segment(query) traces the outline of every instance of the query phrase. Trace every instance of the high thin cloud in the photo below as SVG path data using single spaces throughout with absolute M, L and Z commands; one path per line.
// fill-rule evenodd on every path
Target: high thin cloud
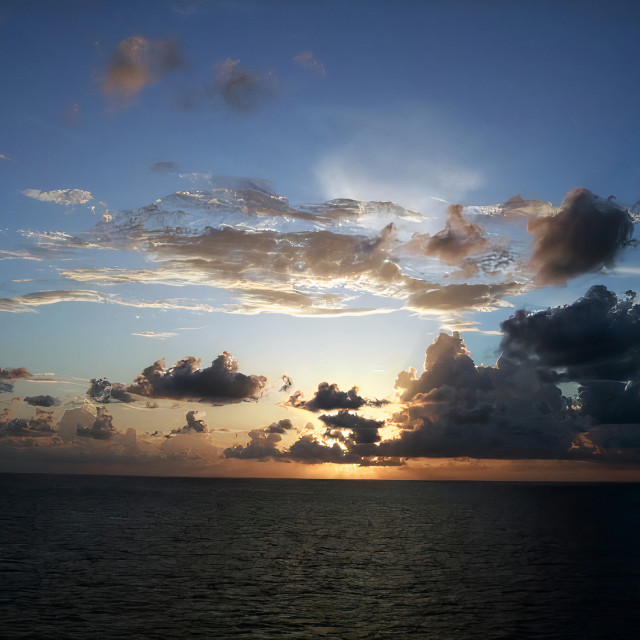
M 170 72 L 183 67 L 185 63 L 180 52 L 180 48 L 178 42 L 174 40 L 150 40 L 140 35 L 134 35 L 124 40 L 118 44 L 115 50 L 102 86 L 102 92 L 109 96 L 127 100 L 134 98 L 145 85 L 157 82 Z
M 86 203 L 93 200 L 93 196 L 89 191 L 77 189 L 64 189 L 45 191 L 34 189 L 26 189 L 20 192 L 26 196 L 34 199 L 46 202 L 52 202 L 63 205 L 68 206 Z
M 305 50 L 294 56 L 294 61 L 300 65 L 315 72 L 320 76 L 326 76 L 325 66 L 316 59 L 311 51 Z
M 167 370 L 164 359 L 159 360 L 145 369 L 127 388 L 128 392 L 148 397 L 187 398 L 196 399 L 224 399 L 228 400 L 257 399 L 262 393 L 267 381 L 264 376 L 246 375 L 240 372 L 237 360 L 229 353 L 225 351 L 214 360 L 210 366 L 203 369 L 200 368 L 201 360 L 193 357 L 185 357 Z

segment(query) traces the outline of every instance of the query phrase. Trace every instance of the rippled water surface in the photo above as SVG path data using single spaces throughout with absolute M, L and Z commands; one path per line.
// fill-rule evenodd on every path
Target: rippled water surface
M 640 637 L 640 486 L 630 485 L 582 485 L 337 481 L 181 479 L 0 475 L 0 638 L 292 638 L 635 638 Z

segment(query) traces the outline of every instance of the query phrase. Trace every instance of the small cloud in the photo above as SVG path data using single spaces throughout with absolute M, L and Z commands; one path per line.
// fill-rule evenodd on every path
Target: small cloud
M 67 206 L 87 203 L 93 199 L 92 195 L 89 191 L 78 189 L 66 189 L 46 191 L 35 189 L 25 189 L 20 192 L 26 196 L 40 201 L 51 202 Z
M 271 72 L 264 74 L 240 67 L 240 61 L 228 58 L 215 66 L 215 72 L 214 93 L 221 97 L 227 106 L 235 110 L 242 112 L 252 111 L 259 107 L 273 96 L 276 86 L 276 76 Z
M 139 35 L 134 35 L 120 42 L 115 50 L 102 87 L 103 94 L 127 100 L 133 99 L 145 85 L 154 83 L 160 80 L 168 73 L 184 66 L 185 62 L 181 56 L 179 44 L 176 40 L 149 40 Z
M 165 332 L 145 331 L 140 332 L 135 332 L 130 334 L 133 336 L 137 336 L 149 338 L 160 339 L 165 339 L 177 336 L 179 333 L 171 332 Z
M 303 51 L 298 54 L 293 58 L 295 62 L 302 66 L 307 68 L 315 72 L 321 76 L 326 76 L 326 71 L 324 65 L 317 61 L 311 51 Z
M 174 162 L 168 161 L 161 161 L 153 163 L 150 167 L 151 170 L 157 172 L 174 172 L 178 170 L 178 164 Z
M 33 406 L 50 407 L 59 405 L 60 401 L 56 398 L 52 396 L 48 395 L 39 395 L 37 396 L 29 396 L 24 398 L 25 402 Z

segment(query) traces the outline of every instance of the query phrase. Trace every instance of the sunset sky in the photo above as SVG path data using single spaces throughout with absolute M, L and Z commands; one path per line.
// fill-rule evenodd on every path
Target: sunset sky
M 331 2 L 177 0 L 117 2 L 0 2 L 0 118 L 0 216 L 0 471 L 22 471 L 237 476 L 523 479 L 640 479 L 640 271 L 636 225 L 640 218 L 640 88 L 638 76 L 640 7 L 631 2 Z

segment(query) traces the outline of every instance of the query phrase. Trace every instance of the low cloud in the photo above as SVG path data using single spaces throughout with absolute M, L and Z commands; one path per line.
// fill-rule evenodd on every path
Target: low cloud
M 106 378 L 90 379 L 90 386 L 86 393 L 88 397 L 97 402 L 102 403 L 108 403 L 112 399 L 127 403 L 136 401 L 126 389 L 125 385 L 121 383 L 112 383 Z
M 584 273 L 598 271 L 605 267 L 613 267 L 622 250 L 632 242 L 633 223 L 629 212 L 610 200 L 603 200 L 585 188 L 575 188 L 567 193 L 558 212 L 551 216 L 530 218 L 528 229 L 535 236 L 532 243 L 533 251 L 530 262 L 531 269 L 536 273 L 536 281 L 540 284 L 563 284 L 568 280 Z
M 324 65 L 319 62 L 314 56 L 312 52 L 307 50 L 308 51 L 303 51 L 293 57 L 294 61 L 300 65 L 315 72 L 320 76 L 326 76 L 326 71 Z
M 113 424 L 113 418 L 107 409 L 103 407 L 98 407 L 96 418 L 91 427 L 77 426 L 77 436 L 91 438 L 98 440 L 106 440 L 110 439 L 115 435 L 121 435 L 121 433 Z
M 185 63 L 181 55 L 179 43 L 175 40 L 151 40 L 139 35 L 134 35 L 124 40 L 117 45 L 102 85 L 102 90 L 105 95 L 131 101 L 144 86 L 157 82 L 170 72 L 183 67 Z
M 40 395 L 36 396 L 29 396 L 24 398 L 25 402 L 33 406 L 49 407 L 53 406 L 57 406 L 60 404 L 60 400 L 52 396 L 48 395 Z
M 186 413 L 186 425 L 178 429 L 172 430 L 168 437 L 175 435 L 179 435 L 193 433 L 209 433 L 209 428 L 203 419 L 198 419 L 197 416 L 200 415 L 204 418 L 204 414 L 200 414 L 197 410 L 192 410 Z
M 340 409 L 358 409 L 366 403 L 366 400 L 358 395 L 358 388 L 355 386 L 346 392 L 340 390 L 337 384 L 331 384 L 323 382 L 318 385 L 318 389 L 311 400 L 305 401 L 302 393 L 299 391 L 290 397 L 287 404 L 294 407 L 314 411 Z
M 533 366 L 542 378 L 557 381 L 571 381 L 583 383 L 589 381 L 608 380 L 625 382 L 640 377 L 640 304 L 636 303 L 636 294 L 629 290 L 624 297 L 619 297 L 602 285 L 595 285 L 588 290 L 585 295 L 571 304 L 535 312 L 518 311 L 500 325 L 504 335 L 501 345 L 504 357 L 518 366 Z
M 257 399 L 262 393 L 267 381 L 264 376 L 248 375 L 239 372 L 239 365 L 236 359 L 229 353 L 225 351 L 212 362 L 210 367 L 200 369 L 201 360 L 190 356 L 182 359 L 167 370 L 164 359 L 159 360 L 145 369 L 127 388 L 128 392 L 149 397 L 186 398 L 197 399 L 224 399 L 228 400 Z
M 20 192 L 27 197 L 46 202 L 53 202 L 62 205 L 69 206 L 86 203 L 94 199 L 89 191 L 77 189 L 66 189 L 46 191 L 35 189 L 25 189 Z
M 45 411 L 41 409 L 36 409 L 36 414 L 34 418 L 23 419 L 21 418 L 11 418 L 7 415 L 0 414 L 0 436 L 29 437 L 33 437 L 52 436 L 56 434 L 57 428 L 53 419 L 53 412 Z

